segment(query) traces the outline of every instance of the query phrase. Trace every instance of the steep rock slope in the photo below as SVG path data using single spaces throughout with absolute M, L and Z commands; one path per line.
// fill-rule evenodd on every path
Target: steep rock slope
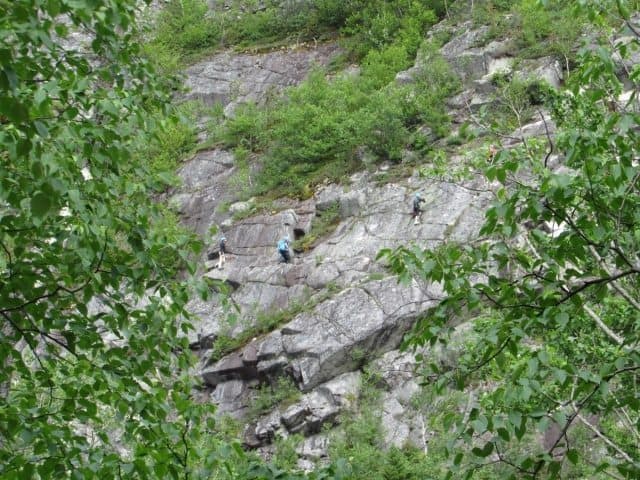
M 231 180 L 236 170 L 231 152 L 218 149 L 199 153 L 180 170 L 185 184 L 174 196 L 185 221 L 204 235 L 213 224 L 223 228 L 229 251 L 224 269 L 215 268 L 217 253 L 216 239 L 212 237 L 208 262 L 203 262 L 204 276 L 225 282 L 232 288 L 231 299 L 240 309 L 242 321 L 229 326 L 223 305 L 216 301 L 205 303 L 193 300 L 191 308 L 200 320 L 192 340 L 202 355 L 202 376 L 219 411 L 241 418 L 247 414 L 258 384 L 275 383 L 283 376 L 290 378 L 304 394 L 298 402 L 252 421 L 246 430 L 245 442 L 250 447 L 266 446 L 277 436 L 301 433 L 309 438 L 298 448 L 304 466 L 326 454 L 327 436 L 319 431 L 324 423 L 335 424 L 339 412 L 358 394 L 361 366 L 366 363 L 381 374 L 386 387 L 382 415 L 388 444 L 401 445 L 409 441 L 424 448 L 429 434 L 420 413 L 408 413 L 411 398 L 420 389 L 412 373 L 415 366 L 413 354 L 396 351 L 406 330 L 439 299 L 438 287 L 418 284 L 400 285 L 375 258 L 380 249 L 415 243 L 421 246 L 433 246 L 450 239 L 461 241 L 474 239 L 493 194 L 492 185 L 475 178 L 456 182 L 420 176 L 418 170 L 408 177 L 389 182 L 384 181 L 388 166 L 373 172 L 356 174 L 339 185 L 325 185 L 315 191 L 313 197 L 304 202 L 280 201 L 268 212 L 234 221 L 232 213 L 246 210 L 246 202 L 220 207 L 237 199 Z M 450 114 L 458 125 L 470 119 L 480 106 L 493 102 L 491 75 L 514 68 L 499 41 L 478 48 L 477 39 L 484 33 L 461 24 L 441 52 L 464 81 L 464 92 L 449 101 Z M 229 95 L 231 80 L 205 94 L 200 88 L 205 71 L 222 72 L 231 64 L 260 66 L 275 60 L 268 55 L 234 59 L 225 54 L 190 69 L 188 84 L 195 88 L 191 94 L 230 106 L 235 99 L 261 100 L 267 92 L 261 74 L 243 73 L 243 95 L 234 99 Z M 291 264 L 280 264 L 274 244 L 285 234 L 296 240 L 308 234 L 315 219 L 331 208 L 338 208 L 339 225 L 308 251 L 296 252 Z M 221 358 L 211 358 L 212 344 L 222 336 L 235 336 L 256 326 L 262 314 L 291 312 L 273 332 L 249 340 L 242 348 Z M 556 87 L 562 80 L 559 66 L 548 58 L 524 66 L 520 75 L 543 77 Z M 554 127 L 543 111 L 542 118 L 506 137 L 503 147 L 519 144 L 525 137 L 546 135 Z M 278 76 L 276 86 L 302 81 L 300 66 L 334 51 L 333 47 L 322 46 L 300 61 L 300 51 L 292 61 L 295 75 L 283 81 Z M 421 224 L 413 225 L 410 214 L 412 195 L 419 190 L 427 199 Z M 408 85 L 424 66 L 420 57 L 413 68 L 398 75 L 397 81 Z M 449 159 L 453 166 L 464 162 L 462 156 Z M 210 78 L 230 78 L 237 74 L 224 73 Z M 450 355 L 435 350 L 431 355 Z

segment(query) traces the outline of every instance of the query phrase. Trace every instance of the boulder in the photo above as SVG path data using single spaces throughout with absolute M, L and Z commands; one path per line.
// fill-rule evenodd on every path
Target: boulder
M 317 434 L 304 439 L 300 446 L 296 450 L 301 457 L 308 460 L 316 461 L 327 456 L 327 453 L 329 445 L 329 437 L 325 434 Z
M 555 57 L 543 57 L 536 59 L 523 61 L 519 69 L 516 73 L 516 77 L 527 80 L 542 81 L 557 89 L 561 87 L 564 77 L 562 65 L 560 63 Z
M 415 83 L 418 78 L 419 78 L 423 71 L 423 67 L 417 66 L 412 67 L 407 70 L 396 73 L 395 82 L 399 85 L 407 85 Z
M 275 409 L 269 414 L 258 421 L 255 425 L 253 432 L 255 432 L 255 438 L 262 444 L 267 444 L 272 442 L 275 438 L 276 434 L 281 428 L 281 415 L 279 410 Z
M 541 119 L 538 115 L 539 120 L 533 121 L 517 129 L 509 135 L 509 138 L 516 139 L 525 139 L 533 137 L 546 137 L 547 135 L 554 135 L 556 131 L 556 127 L 555 123 L 549 114 L 544 114 Z M 508 146 L 518 142 L 517 140 L 504 144 Z
M 468 22 L 460 28 L 464 33 L 457 35 L 450 41 L 440 48 L 440 52 L 445 59 L 449 62 L 453 69 L 465 83 L 479 78 L 483 76 L 487 73 L 487 52 L 481 48 L 477 47 L 488 30 L 488 27 L 482 27 L 478 29 L 470 29 L 472 23 Z

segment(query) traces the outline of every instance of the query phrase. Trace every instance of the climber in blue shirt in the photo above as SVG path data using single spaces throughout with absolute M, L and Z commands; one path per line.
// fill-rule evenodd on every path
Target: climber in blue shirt
M 288 263 L 290 259 L 290 253 L 289 248 L 290 244 L 290 240 L 288 235 L 287 235 L 279 241 L 277 245 L 278 251 L 282 258 L 284 262 L 284 263 Z

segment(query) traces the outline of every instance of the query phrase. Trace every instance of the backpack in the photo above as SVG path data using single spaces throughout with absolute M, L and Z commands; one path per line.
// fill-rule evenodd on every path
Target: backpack
M 278 243 L 278 245 L 277 246 L 279 251 L 286 251 L 288 250 L 288 246 L 287 243 L 284 239 L 281 239 Z

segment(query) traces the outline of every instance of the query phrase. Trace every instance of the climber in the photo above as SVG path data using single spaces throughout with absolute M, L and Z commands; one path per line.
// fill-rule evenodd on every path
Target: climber
M 288 235 L 287 235 L 279 241 L 277 245 L 278 251 L 281 256 L 284 263 L 288 263 L 290 259 L 290 252 L 289 250 L 290 240 Z
M 415 225 L 419 224 L 420 220 L 420 216 L 422 212 L 421 205 L 422 202 L 426 201 L 421 197 L 420 193 L 416 193 L 413 200 L 413 211 L 414 225 Z
M 219 243 L 219 254 L 218 269 L 222 269 L 223 266 L 226 260 L 226 238 L 223 234 L 220 238 Z

